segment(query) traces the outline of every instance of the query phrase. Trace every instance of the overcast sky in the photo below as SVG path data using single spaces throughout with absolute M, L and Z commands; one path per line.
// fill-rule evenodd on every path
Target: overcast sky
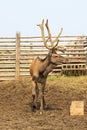
M 0 0 L 0 36 L 14 36 L 16 32 L 20 32 L 22 36 L 35 36 L 40 35 L 40 30 L 36 25 L 36 24 L 41 23 L 42 19 L 48 19 L 50 28 L 53 35 L 57 35 L 57 34 L 62 26 L 63 28 L 63 34 L 61 35 L 87 35 L 87 0 Z

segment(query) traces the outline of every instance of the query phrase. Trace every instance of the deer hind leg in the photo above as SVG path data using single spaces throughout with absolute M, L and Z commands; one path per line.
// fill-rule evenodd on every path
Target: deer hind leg
M 39 91 L 38 86 L 36 81 L 32 81 L 32 99 L 33 97 L 32 105 L 32 109 L 34 112 L 34 109 L 38 108 L 38 99 Z

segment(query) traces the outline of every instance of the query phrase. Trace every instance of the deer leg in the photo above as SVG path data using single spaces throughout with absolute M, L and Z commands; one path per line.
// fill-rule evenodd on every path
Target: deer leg
M 33 111 L 36 107 L 37 109 L 37 104 L 39 92 L 38 86 L 36 82 L 34 81 L 32 81 L 32 99 L 33 97 L 32 105 L 32 109 Z
M 44 94 L 45 84 L 46 83 L 42 84 L 41 91 L 41 103 L 40 110 L 40 114 L 42 114 L 44 109 L 45 103 Z

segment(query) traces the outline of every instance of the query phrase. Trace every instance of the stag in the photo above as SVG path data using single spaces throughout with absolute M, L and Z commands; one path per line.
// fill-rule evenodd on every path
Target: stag
M 64 57 L 60 55 L 58 55 L 56 51 L 58 50 L 63 51 L 63 48 L 62 50 L 59 46 L 58 48 L 59 38 L 61 34 L 63 29 L 61 28 L 60 32 L 57 37 L 53 40 L 51 36 L 50 29 L 48 25 L 48 20 L 47 20 L 45 25 L 48 32 L 48 36 L 46 39 L 44 32 L 44 20 L 42 20 L 42 22 L 43 23 L 36 25 L 40 27 L 42 37 L 44 44 L 44 45 L 49 51 L 49 52 L 45 58 L 43 59 L 42 59 L 38 57 L 33 60 L 30 67 L 30 72 L 32 79 L 32 99 L 33 97 L 32 106 L 33 110 L 37 108 L 38 107 L 38 103 L 36 102 L 38 102 L 39 90 L 38 83 L 42 84 L 41 85 L 41 90 L 40 95 L 41 99 L 40 106 L 40 114 L 42 114 L 44 109 L 46 105 L 44 97 L 44 91 L 47 78 L 48 74 L 58 65 L 63 63 L 63 62 L 65 63 L 67 59 Z M 46 43 L 50 42 L 51 44 L 50 46 Z M 57 44 L 54 44 L 55 43 Z

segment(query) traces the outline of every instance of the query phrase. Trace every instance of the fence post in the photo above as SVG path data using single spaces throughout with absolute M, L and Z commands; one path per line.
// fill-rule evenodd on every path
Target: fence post
M 17 32 L 16 35 L 16 68 L 15 72 L 16 70 L 15 75 L 15 79 L 18 80 L 19 80 L 20 76 L 20 33 Z

